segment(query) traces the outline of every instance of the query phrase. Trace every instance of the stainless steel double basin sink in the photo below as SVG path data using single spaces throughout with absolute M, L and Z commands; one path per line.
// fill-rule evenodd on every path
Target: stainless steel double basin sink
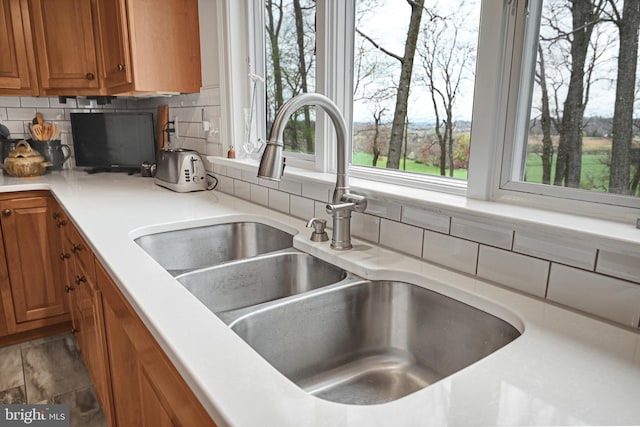
M 370 281 L 355 276 L 333 265 L 293 248 L 293 236 L 276 228 L 257 222 L 236 222 L 150 234 L 134 240 L 139 245 L 270 364 L 307 393 L 334 402 L 362 405 L 390 402 L 419 390 L 476 362 L 516 339 L 521 333 L 509 323 L 484 311 L 417 285 L 400 281 Z

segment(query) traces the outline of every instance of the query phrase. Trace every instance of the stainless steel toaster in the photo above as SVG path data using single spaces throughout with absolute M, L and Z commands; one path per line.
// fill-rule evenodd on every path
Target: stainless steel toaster
M 206 171 L 201 157 L 197 151 L 193 150 L 180 148 L 158 151 L 155 179 L 156 184 L 167 188 L 177 192 L 188 192 L 206 190 L 208 185 Z

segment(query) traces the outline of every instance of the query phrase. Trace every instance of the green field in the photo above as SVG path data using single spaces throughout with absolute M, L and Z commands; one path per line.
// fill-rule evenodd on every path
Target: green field
M 440 176 L 440 172 L 439 167 L 426 165 L 407 159 L 406 164 L 406 169 L 404 169 L 404 163 L 401 158 L 400 165 L 400 170 L 404 170 L 411 172 L 423 174 Z M 353 153 L 352 162 L 353 164 L 367 166 L 371 166 L 372 164 L 373 154 L 359 152 L 357 153 Z M 465 169 L 454 169 L 454 177 L 465 180 L 466 180 L 469 172 Z M 387 156 L 379 156 L 377 168 L 386 168 Z
M 598 153 L 587 153 L 582 155 L 581 184 L 581 188 L 589 190 L 606 192 L 608 189 L 608 179 L 609 169 L 605 162 L 608 153 L 600 152 Z M 525 181 L 533 183 L 542 183 L 542 161 L 540 155 L 532 153 L 527 155 Z M 406 164 L 406 169 L 403 168 L 403 161 L 400 162 L 400 170 L 404 170 L 416 173 L 440 176 L 439 167 L 426 165 L 407 159 Z M 373 155 L 369 153 L 360 153 L 353 153 L 352 163 L 358 165 L 371 166 Z M 469 172 L 465 169 L 457 169 L 453 171 L 455 178 L 466 180 Z M 377 167 L 380 168 L 385 168 L 387 160 L 387 156 L 380 156 Z M 555 172 L 555 157 L 554 160 L 551 175 L 552 182 Z
M 591 153 L 583 154 L 582 158 L 581 175 L 581 188 L 594 191 L 601 191 L 605 192 L 608 190 L 609 168 L 605 163 L 607 157 L 607 153 L 599 152 L 601 153 Z M 525 181 L 533 183 L 542 183 L 542 158 L 537 154 L 531 153 L 527 155 Z M 555 171 L 555 157 L 551 173 L 551 181 L 553 182 Z

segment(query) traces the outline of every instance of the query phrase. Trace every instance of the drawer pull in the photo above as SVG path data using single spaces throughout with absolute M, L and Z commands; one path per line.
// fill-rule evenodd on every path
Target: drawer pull
M 82 283 L 86 283 L 87 281 L 86 277 L 84 276 L 76 276 L 75 278 L 75 282 L 78 286 L 79 285 Z
M 72 244 L 72 246 L 71 251 L 75 254 L 84 249 L 84 246 L 81 244 Z
M 56 224 L 59 228 L 63 226 L 67 225 L 67 221 L 65 220 L 58 220 Z
M 74 287 L 71 285 L 66 285 L 65 287 L 65 291 L 68 293 L 74 290 Z
M 65 260 L 70 258 L 71 256 L 70 254 L 62 252 L 60 255 L 60 259 L 64 261 Z
M 12 210 L 10 209 L 4 209 L 2 212 L 3 216 L 10 216 L 12 212 Z

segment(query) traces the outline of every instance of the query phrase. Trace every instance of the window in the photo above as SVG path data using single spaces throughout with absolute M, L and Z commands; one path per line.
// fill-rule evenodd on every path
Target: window
M 458 0 L 447 2 L 429 0 L 413 3 L 394 0 L 356 0 L 356 9 L 354 61 L 353 164 L 393 169 L 422 174 L 447 176 L 467 180 L 476 48 L 478 35 L 480 0 Z
M 301 93 L 314 92 L 316 84 L 315 67 L 316 44 L 315 37 L 315 22 L 316 8 L 314 0 L 264 0 L 265 39 L 266 132 L 268 133 L 275 117 L 276 113 L 285 101 Z M 285 150 L 290 154 L 315 154 L 315 116 L 313 107 L 305 107 L 293 115 L 285 129 L 284 136 Z
M 640 127 L 637 66 L 639 13 L 635 0 L 583 0 L 584 10 L 573 6 L 572 0 L 457 0 L 450 2 L 424 0 L 420 22 L 410 23 L 417 1 L 379 0 L 264 0 L 262 43 L 267 71 L 265 128 L 281 102 L 304 91 L 303 68 L 307 73 L 306 91 L 316 90 L 331 97 L 341 108 L 353 132 L 351 173 L 356 176 L 436 189 L 483 199 L 517 199 L 541 201 L 562 208 L 573 200 L 599 212 L 614 205 L 624 207 L 627 214 L 640 206 Z M 317 124 L 313 112 L 300 112 L 291 125 L 289 151 L 314 156 L 317 169 L 327 170 L 327 159 L 334 159 L 331 131 L 318 111 Z M 406 104 L 398 103 L 398 88 L 403 86 L 407 44 L 414 48 L 413 65 L 405 70 L 410 76 Z M 277 88 L 275 59 L 279 59 L 281 90 Z M 406 108 L 407 115 L 396 114 L 396 104 Z M 277 27 L 278 43 L 271 42 Z M 310 144 L 306 138 L 311 135 L 318 137 Z M 302 23 L 294 18 L 302 12 Z
M 504 169 L 502 188 L 576 199 L 638 207 L 640 192 L 640 118 L 638 90 L 640 86 L 637 70 L 640 17 L 637 1 L 625 0 L 585 1 L 574 3 L 564 0 L 541 0 L 534 3 L 524 32 L 523 64 L 519 98 L 518 125 L 514 132 L 514 146 L 511 170 Z

